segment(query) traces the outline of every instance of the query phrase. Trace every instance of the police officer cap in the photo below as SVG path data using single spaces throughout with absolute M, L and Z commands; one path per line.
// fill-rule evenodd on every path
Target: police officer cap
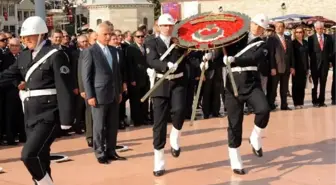
M 48 33 L 48 29 L 46 24 L 44 20 L 40 17 L 38 16 L 31 16 L 24 21 L 22 25 L 21 30 L 20 36 L 24 36 L 37 35 Z
M 274 31 L 275 30 L 275 26 L 273 24 L 269 24 L 266 29 L 266 30 L 270 30 Z
M 268 17 L 264 14 L 257 14 L 257 15 L 253 17 L 251 21 L 263 28 L 266 29 L 269 23 L 269 21 Z
M 175 25 L 175 22 L 173 17 L 169 14 L 165 13 L 166 14 L 163 14 L 159 17 L 158 22 L 159 27 L 161 25 Z

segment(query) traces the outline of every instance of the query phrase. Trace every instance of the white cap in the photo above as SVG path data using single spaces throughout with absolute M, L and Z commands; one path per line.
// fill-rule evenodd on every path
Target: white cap
M 158 22 L 159 27 L 161 25 L 175 25 L 175 21 L 173 17 L 169 14 L 165 13 L 166 14 L 163 14 L 159 17 Z
M 20 36 L 24 36 L 37 35 L 48 33 L 48 29 L 46 24 L 44 20 L 40 17 L 38 16 L 31 16 L 24 21 L 22 25 L 21 30 Z
M 265 29 L 266 29 L 269 23 L 269 21 L 268 17 L 264 14 L 257 14 L 257 15 L 253 17 L 251 21 Z

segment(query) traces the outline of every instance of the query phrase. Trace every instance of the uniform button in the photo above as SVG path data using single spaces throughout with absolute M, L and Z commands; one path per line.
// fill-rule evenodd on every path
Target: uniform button
M 48 100 L 47 103 L 50 103 L 50 100 Z
M 29 91 L 29 88 L 26 89 Z
M 29 79 L 32 80 L 32 78 Z
M 26 101 L 29 101 L 29 98 L 26 98 Z

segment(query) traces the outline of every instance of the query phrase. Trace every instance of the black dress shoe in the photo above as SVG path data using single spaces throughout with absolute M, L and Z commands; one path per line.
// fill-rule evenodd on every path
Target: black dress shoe
M 158 171 L 153 171 L 153 175 L 157 177 L 164 175 L 165 171 L 166 170 L 160 170 Z
M 107 157 L 104 156 L 102 157 L 97 158 L 98 162 L 101 164 L 108 164 L 108 161 Z
M 126 129 L 126 126 L 124 122 L 120 122 L 119 127 L 120 130 L 122 130 Z
M 244 169 L 233 169 L 233 171 L 235 174 L 242 175 L 246 174 Z
M 320 104 L 319 103 L 319 107 L 326 107 L 328 106 L 324 103 Z
M 117 154 L 113 154 L 115 155 L 108 156 L 108 160 L 116 161 L 117 160 L 128 160 L 124 157 L 122 157 Z
M 288 111 L 293 110 L 287 106 L 288 107 L 282 107 L 281 110 L 283 110 Z
M 179 157 L 181 150 L 182 149 L 176 150 L 172 148 L 171 147 L 171 152 L 172 156 L 176 158 Z
M 319 106 L 319 104 L 315 103 L 313 103 L 313 107 L 318 108 Z
M 251 143 L 250 139 L 249 142 L 252 148 L 252 150 L 255 156 L 256 155 L 258 157 L 262 157 L 263 155 L 263 151 L 261 147 L 259 150 L 255 150 Z
M 88 139 L 87 142 L 88 146 L 92 148 L 93 147 L 93 143 L 92 139 Z

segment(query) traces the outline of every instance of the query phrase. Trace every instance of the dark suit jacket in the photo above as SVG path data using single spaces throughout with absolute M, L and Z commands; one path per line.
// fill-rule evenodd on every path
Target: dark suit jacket
M 79 78 L 78 77 L 78 67 L 80 60 L 79 62 L 79 58 L 81 51 L 78 49 L 74 50 L 73 50 L 71 54 L 71 62 L 72 60 L 71 66 L 73 73 L 74 78 L 74 82 L 75 88 L 79 88 L 79 83 L 78 79 L 81 79 Z
M 317 34 L 314 34 L 308 38 L 308 44 L 310 60 L 310 67 L 312 75 L 313 75 L 318 71 L 321 69 L 322 71 L 327 72 L 329 68 L 329 63 L 333 62 L 333 54 L 334 52 L 332 39 L 330 35 L 324 34 L 324 45 L 323 50 L 321 50 L 318 39 Z
M 122 92 L 122 87 L 121 78 L 120 67 L 117 60 L 117 49 L 111 46 L 106 46 L 108 47 L 113 59 L 113 64 L 111 69 L 105 56 L 105 55 L 99 45 L 97 43 L 86 49 L 82 51 L 82 62 L 81 66 L 82 70 L 82 78 L 85 92 L 88 99 L 92 98 L 96 98 L 98 104 L 107 104 L 111 103 L 115 100 L 119 100 L 119 96 Z
M 14 64 L 17 59 L 11 52 L 7 52 L 7 53 L 3 55 L 3 60 L 0 64 L 0 71 L 3 71 L 7 69 L 12 65 Z M 9 85 L 4 88 L 18 88 L 16 87 L 20 84 L 20 80 L 14 80 L 12 83 L 8 84 Z
M 146 59 L 151 68 L 156 69 L 154 70 L 158 73 L 163 74 L 168 70 L 167 63 L 170 62 L 174 63 L 183 55 L 185 50 L 180 48 L 174 48 L 167 56 L 163 61 L 160 61 L 160 57 L 165 53 L 168 48 L 164 42 L 160 37 L 158 37 L 148 41 L 146 45 L 147 47 L 147 52 L 146 50 L 147 55 Z M 153 92 L 152 96 L 155 97 L 159 96 L 160 97 L 170 97 L 170 89 L 175 86 L 186 86 L 188 77 L 185 63 L 183 63 L 187 61 L 185 58 L 179 65 L 177 69 L 173 74 L 178 74 L 182 72 L 185 73 L 183 77 L 172 80 L 164 80 L 162 84 Z M 173 44 L 171 41 L 170 45 Z
M 275 46 L 275 58 L 276 64 L 277 74 L 289 73 L 290 72 L 290 68 L 295 68 L 295 63 L 293 50 L 293 46 L 292 42 L 291 37 L 284 35 L 285 39 L 286 47 L 286 51 L 284 48 L 278 35 L 276 35 L 274 36 L 276 41 L 274 42 Z
M 129 65 L 128 68 L 128 74 L 129 82 L 136 82 L 137 86 L 142 87 L 148 84 L 148 76 L 146 71 L 149 66 L 146 61 L 146 53 L 142 54 L 144 53 L 142 53 L 138 45 L 134 43 L 134 44 L 129 45 L 131 46 L 127 48 L 127 60 Z M 146 46 L 144 46 L 144 47 L 145 53 L 146 51 Z

